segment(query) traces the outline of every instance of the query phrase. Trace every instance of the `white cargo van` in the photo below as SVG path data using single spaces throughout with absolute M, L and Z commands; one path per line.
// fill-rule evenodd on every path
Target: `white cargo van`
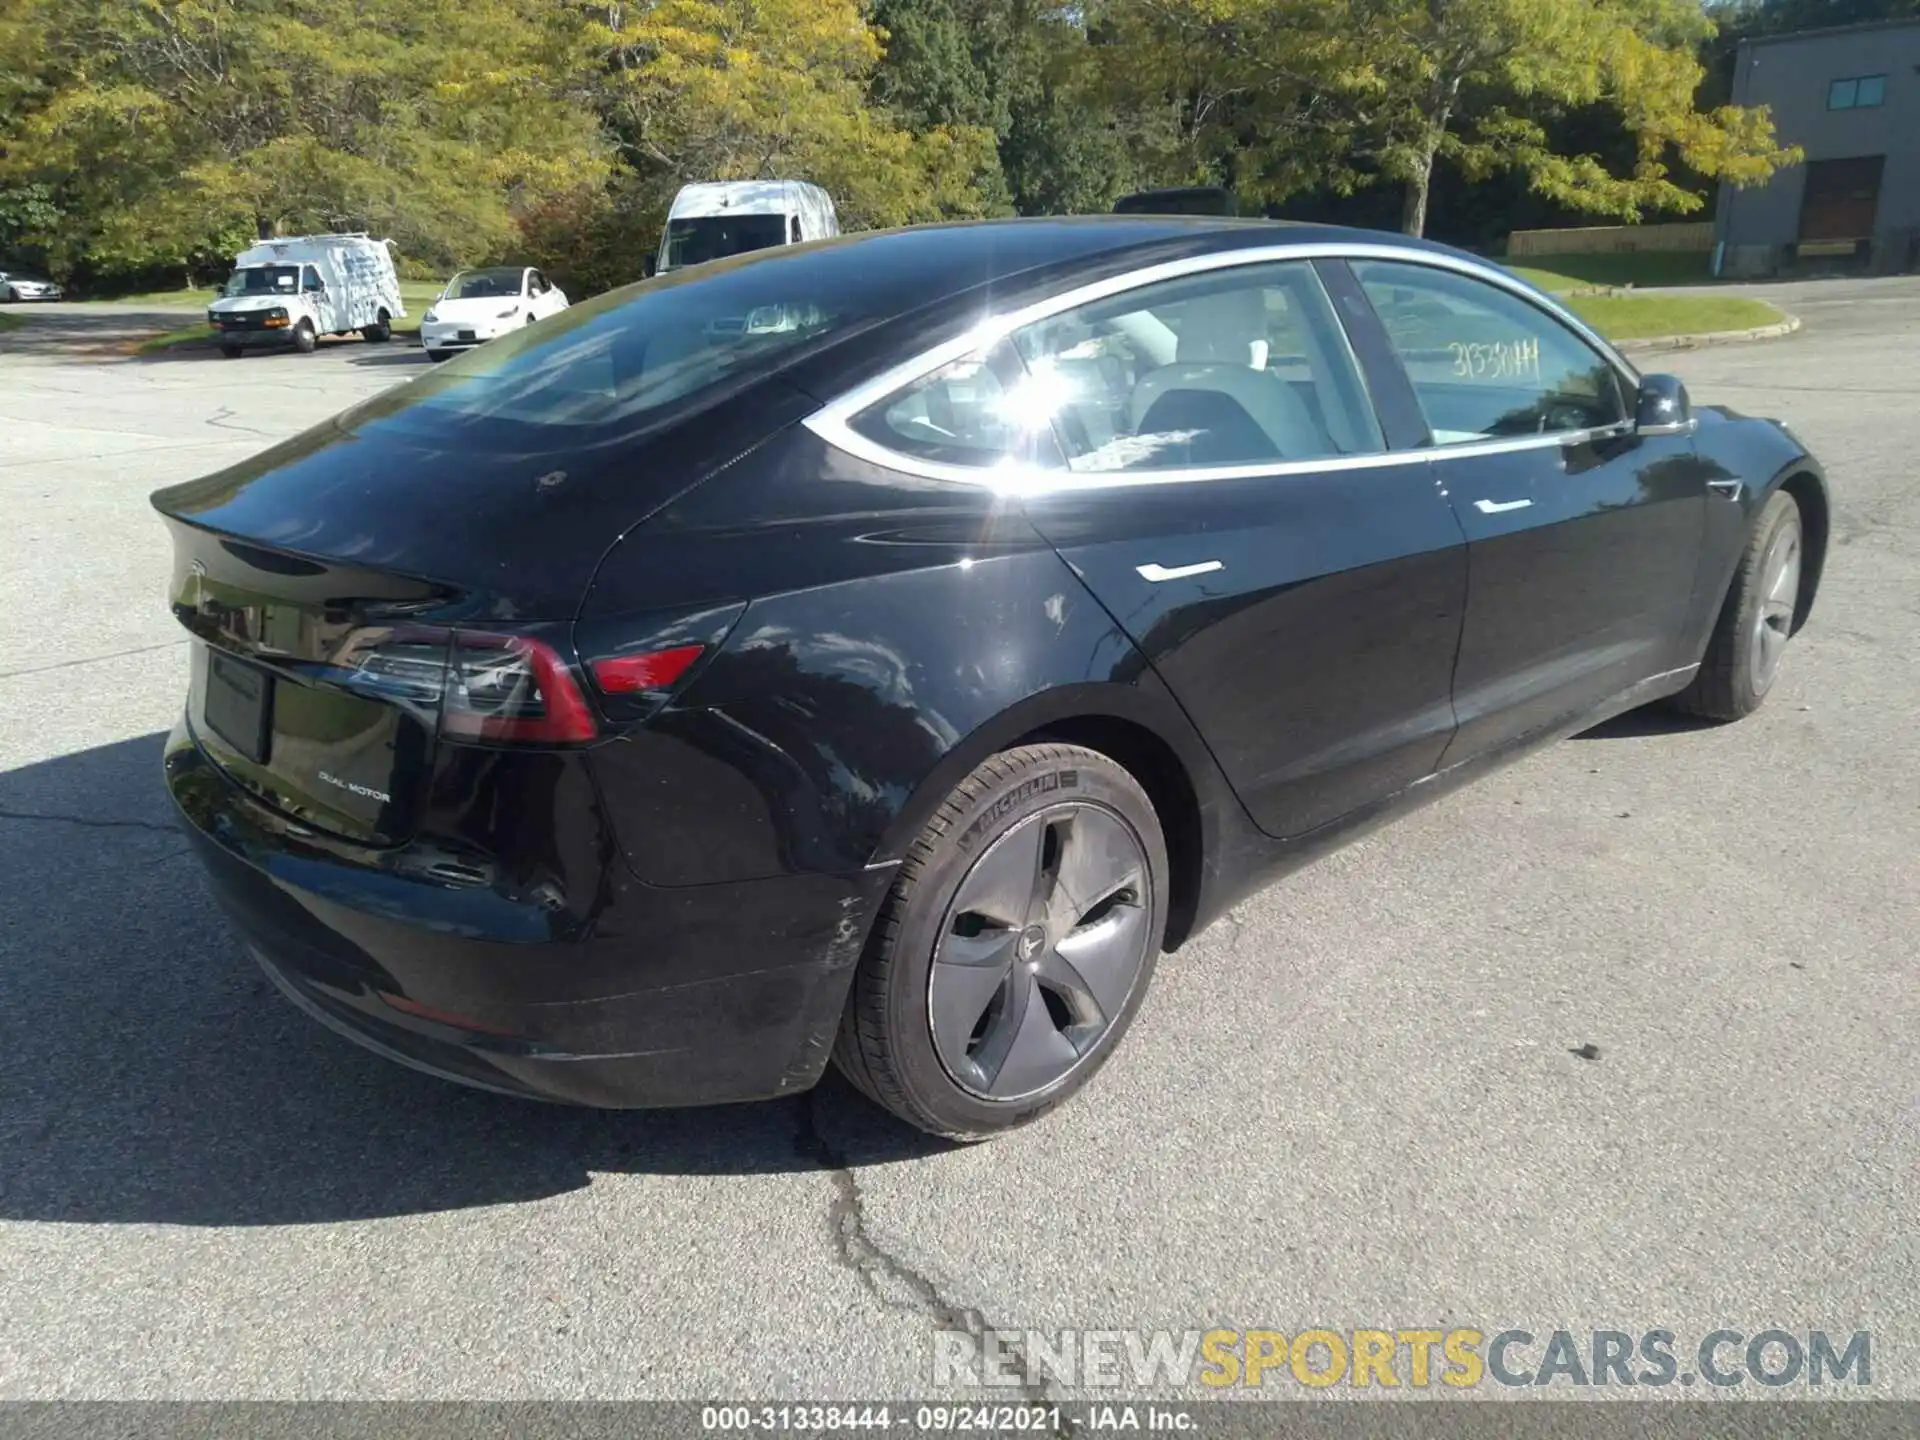
M 371 342 L 390 339 L 392 320 L 406 315 L 388 243 L 360 234 L 327 234 L 264 240 L 237 255 L 234 272 L 208 310 L 208 321 L 217 334 L 221 350 L 231 359 L 250 347 L 289 346 L 304 353 L 313 350 L 320 335 L 358 332 Z
M 834 201 L 822 187 L 803 181 L 781 180 L 697 183 L 682 187 L 672 203 L 657 259 L 658 274 L 737 254 L 839 235 Z

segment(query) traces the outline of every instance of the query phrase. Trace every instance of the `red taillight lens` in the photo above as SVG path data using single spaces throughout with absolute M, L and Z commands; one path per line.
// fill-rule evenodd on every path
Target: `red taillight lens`
M 635 695 L 668 689 L 680 679 L 706 648 L 702 645 L 694 644 L 636 654 L 616 656 L 594 660 L 589 664 L 596 684 L 607 695 Z
M 452 738 L 501 743 L 579 743 L 593 739 L 598 731 L 593 715 L 568 665 L 551 645 L 529 636 L 455 632 L 449 651 L 441 715 L 441 734 Z

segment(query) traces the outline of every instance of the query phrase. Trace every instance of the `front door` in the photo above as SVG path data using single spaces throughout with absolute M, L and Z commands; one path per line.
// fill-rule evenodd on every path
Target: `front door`
M 1708 479 L 1688 434 L 1651 436 L 1635 433 L 1625 377 L 1599 349 L 1534 301 L 1487 281 L 1447 269 L 1402 262 L 1355 261 L 1351 267 L 1386 331 L 1387 341 L 1431 431 L 1430 464 L 1468 537 L 1469 600 L 1452 693 L 1460 729 L 1444 763 L 1473 757 L 1593 711 L 1642 681 L 1690 662 L 1675 650 L 1687 615 L 1704 527 Z

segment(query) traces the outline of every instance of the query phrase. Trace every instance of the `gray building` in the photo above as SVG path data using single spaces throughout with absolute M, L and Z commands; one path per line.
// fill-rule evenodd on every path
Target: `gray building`
M 1779 139 L 1804 149 L 1804 162 L 1778 171 L 1766 185 L 1743 190 L 1722 185 L 1716 214 L 1716 265 L 1726 275 L 1765 275 L 1817 268 L 1845 268 L 1880 274 L 1920 268 L 1920 18 L 1805 32 L 1745 41 L 1737 53 L 1732 99 L 1737 106 L 1769 106 Z

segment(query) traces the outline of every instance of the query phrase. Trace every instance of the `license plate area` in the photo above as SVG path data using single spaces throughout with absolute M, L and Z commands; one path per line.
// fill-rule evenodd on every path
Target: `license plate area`
M 462 341 L 471 342 L 476 340 L 476 332 L 472 330 L 459 330 L 457 338 Z
M 215 651 L 210 654 L 202 716 L 208 727 L 239 754 L 257 764 L 266 764 L 270 747 L 272 716 L 273 678 L 264 671 Z

